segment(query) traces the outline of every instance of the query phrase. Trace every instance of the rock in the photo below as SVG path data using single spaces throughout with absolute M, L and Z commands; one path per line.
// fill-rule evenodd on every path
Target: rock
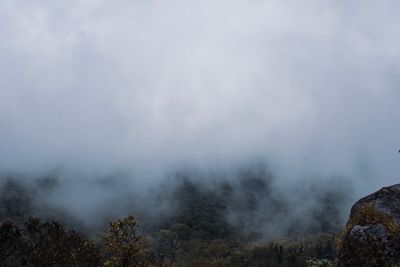
M 378 191 L 361 199 L 354 204 L 351 210 L 350 217 L 345 229 L 338 243 L 338 257 L 337 266 L 383 266 L 398 266 L 400 263 L 400 183 L 389 187 L 385 187 Z
M 356 240 L 361 243 L 359 244 L 367 245 L 372 242 L 376 243 L 377 245 L 386 243 L 388 241 L 389 233 L 386 227 L 382 224 L 376 224 L 378 225 L 373 225 L 363 226 L 357 225 L 352 228 L 349 234 L 349 237 L 354 240 Z
M 373 204 L 374 207 L 383 213 L 388 215 L 394 218 L 400 225 L 400 184 L 396 184 L 396 185 L 385 187 L 376 192 L 365 197 L 356 202 L 351 209 L 351 213 L 350 217 L 354 216 L 365 204 Z

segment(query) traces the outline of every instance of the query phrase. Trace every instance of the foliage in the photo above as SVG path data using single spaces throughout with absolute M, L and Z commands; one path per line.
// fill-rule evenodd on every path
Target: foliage
M 139 235 L 138 232 L 139 224 L 133 216 L 129 216 L 123 219 L 118 219 L 110 223 L 109 227 L 103 238 L 104 253 L 107 259 L 104 264 L 106 266 L 116 266 L 120 267 L 137 266 L 148 266 L 151 262 L 151 253 L 148 247 L 148 240 L 144 237 Z
M 308 262 L 307 263 L 308 267 L 332 267 L 334 266 L 334 262 L 330 260 L 326 259 L 310 259 L 306 261 Z
M 39 219 L 29 218 L 21 229 L 12 222 L 5 222 L 0 227 L 1 253 L 1 266 L 98 266 L 99 262 L 98 251 L 94 244 L 75 231 L 66 231 L 63 226 L 56 222 L 48 223 L 42 223 Z
M 21 230 L 12 222 L 8 221 L 0 224 L 0 266 L 22 266 L 26 265 L 28 259 L 25 254 L 27 250 L 27 244 L 23 240 Z
M 91 241 L 75 231 L 69 230 L 58 222 L 44 222 L 32 218 L 25 220 L 34 209 L 30 206 L 32 194 L 18 184 L 8 183 L 3 195 L 0 199 L 0 228 L 0 266 L 48 266 L 52 267 L 65 266 L 116 266 L 199 267 L 207 266 L 214 267 L 293 267 L 324 266 L 333 261 L 336 253 L 335 236 L 331 234 L 320 235 L 301 239 L 265 240 L 261 244 L 262 238 L 256 227 L 263 227 L 262 222 L 275 224 L 286 219 L 287 204 L 278 199 L 270 182 L 268 173 L 244 171 L 238 183 L 223 182 L 207 185 L 183 178 L 180 184 L 171 191 L 171 203 L 176 209 L 162 220 L 145 220 L 145 228 L 140 227 L 134 216 L 113 220 L 100 236 L 99 229 L 87 229 L 92 233 L 96 233 Z M 305 233 L 300 222 L 296 221 L 292 227 L 298 231 L 286 232 L 290 236 Z M 40 188 L 51 188 L 55 184 L 51 178 L 40 182 Z M 236 223 L 232 223 L 229 213 L 233 209 L 244 215 L 235 219 Z M 260 209 L 268 215 L 262 218 L 254 216 Z M 244 225 L 254 225 L 256 229 L 244 229 Z M 322 212 L 317 217 L 326 217 Z M 5 222 L 6 218 L 13 220 Z
M 192 266 L 231 266 L 235 267 L 250 266 L 256 267 L 273 266 L 282 266 L 305 267 L 310 264 L 310 258 L 317 262 L 319 258 L 324 258 L 329 257 L 325 260 L 332 262 L 335 256 L 335 235 L 323 235 L 315 237 L 298 240 L 283 240 L 256 245 L 243 242 L 234 238 L 212 239 L 203 239 L 196 237 L 187 239 L 180 239 L 179 234 L 173 231 L 180 230 L 186 231 L 186 228 L 181 225 L 178 227 L 173 227 L 168 230 L 161 230 L 159 234 L 158 245 L 156 252 L 158 266 L 172 266 L 173 262 L 177 267 Z
M 235 267 L 251 267 L 277 266 L 287 267 L 330 266 L 323 265 L 326 261 L 317 259 L 327 258 L 333 261 L 335 236 L 327 235 L 297 240 L 282 240 L 260 244 L 251 244 L 234 237 L 210 238 L 209 234 L 203 235 L 196 234 L 197 230 L 181 223 L 174 224 L 168 229 L 163 229 L 153 235 L 153 241 L 148 237 L 140 233 L 139 224 L 133 216 L 128 217 L 110 222 L 109 226 L 103 235 L 100 243 L 96 245 L 74 231 L 67 231 L 61 224 L 54 222 L 42 222 L 37 219 L 29 218 L 22 227 L 12 222 L 6 222 L 0 225 L 0 241 L 1 255 L 0 266 L 134 266 L 150 266 L 171 267 L 199 266 L 222 267 L 226 266 Z

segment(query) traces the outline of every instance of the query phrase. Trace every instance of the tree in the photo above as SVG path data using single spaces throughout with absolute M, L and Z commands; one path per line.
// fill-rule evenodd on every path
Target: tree
M 151 265 L 152 257 L 149 247 L 149 242 L 147 238 L 138 233 L 139 225 L 136 219 L 132 216 L 129 216 L 123 219 L 118 219 L 111 222 L 107 231 L 103 236 L 104 255 L 106 256 L 105 266 L 116 266 L 120 267 L 137 266 L 147 266 Z
M 56 222 L 48 222 L 42 223 L 37 219 L 31 218 L 25 223 L 24 234 L 27 240 L 29 251 L 29 263 L 33 266 L 98 266 L 100 260 L 98 250 L 94 245 L 94 244 L 75 231 L 68 231 L 60 224 Z
M 0 225 L 0 266 L 50 266 L 54 267 L 61 266 L 99 266 L 100 260 L 98 250 L 93 243 L 74 231 L 67 231 L 61 224 L 54 222 L 48 222 L 42 223 L 39 219 L 31 218 L 25 222 L 24 227 L 20 228 L 13 222 L 5 222 Z
M 22 237 L 21 230 L 17 227 L 15 223 L 10 221 L 6 221 L 0 225 L 0 266 L 22 266 L 26 265 L 27 261 L 27 246 Z

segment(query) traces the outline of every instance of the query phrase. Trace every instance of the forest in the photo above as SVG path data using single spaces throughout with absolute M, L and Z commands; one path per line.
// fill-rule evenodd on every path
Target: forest
M 273 175 L 264 170 L 245 169 L 241 171 L 235 178 L 214 180 L 212 186 L 189 172 L 175 174 L 173 186 L 153 191 L 151 198 L 160 202 L 168 202 L 170 211 L 155 216 L 143 210 L 134 210 L 118 218 L 112 218 L 108 221 L 93 223 L 91 228 L 82 226 L 77 219 L 70 219 L 64 211 L 47 209 L 42 213 L 36 203 L 41 193 L 50 191 L 58 185 L 57 178 L 49 177 L 38 179 L 33 186 L 27 186 L 15 179 L 9 178 L 2 186 L 0 197 L 0 212 L 1 217 L 0 236 L 1 266 L 172 266 L 298 266 L 333 266 L 336 254 L 336 239 L 342 225 L 339 211 L 346 202 L 347 196 L 344 191 L 330 186 L 323 192 L 312 195 L 314 185 L 311 182 L 308 189 L 297 194 L 303 198 L 310 197 L 315 205 L 300 203 L 305 209 L 297 216 L 290 207 L 291 203 L 287 196 L 275 192 Z M 146 209 L 157 209 L 155 205 Z

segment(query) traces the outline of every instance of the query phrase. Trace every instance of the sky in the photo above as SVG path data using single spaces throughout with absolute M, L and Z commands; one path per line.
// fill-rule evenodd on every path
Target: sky
M 360 192 L 365 193 L 397 182 L 400 174 L 400 123 L 400 74 L 400 32 L 399 1 L 356 1 L 214 0 L 194 1 L 190 0 L 104 1 L 1 0 L 0 8 L 0 172 L 38 173 L 56 170 L 92 177 L 121 172 L 136 173 L 135 179 L 157 180 L 164 171 L 186 163 L 202 167 L 226 166 L 254 158 L 263 158 L 275 169 L 281 180 L 308 177 L 329 177 L 337 175 L 348 177 L 357 184 Z

